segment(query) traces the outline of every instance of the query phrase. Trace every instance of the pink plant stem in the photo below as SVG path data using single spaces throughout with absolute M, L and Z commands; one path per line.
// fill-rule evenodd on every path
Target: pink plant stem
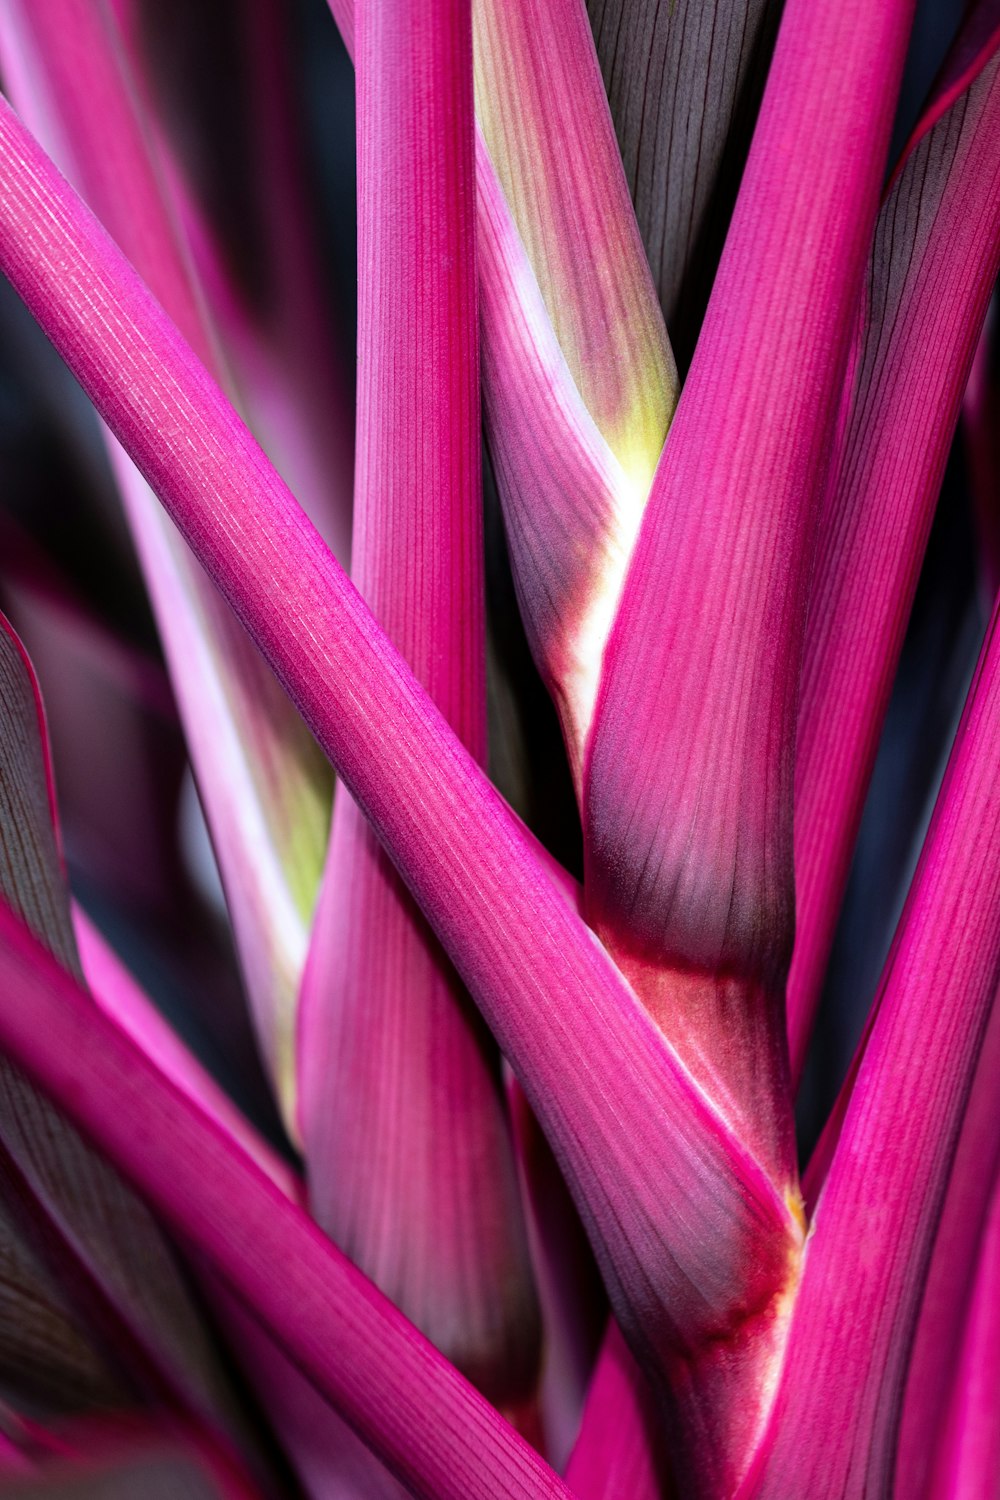
M 319 1223 L 446 1354 L 498 1404 L 524 1398 L 534 1385 L 538 1355 L 538 1318 L 496 1050 L 429 928 L 358 807 L 342 789 L 336 797 L 330 851 L 301 992 L 298 1069 L 311 1210 Z M 482 765 L 486 756 L 485 646 L 472 78 L 472 26 L 469 0 L 362 0 L 358 13 L 359 309 L 358 444 L 352 577 L 367 603 L 472 756 Z
M 609 1322 L 585 1404 L 581 1429 L 566 1471 L 567 1480 L 580 1500 L 614 1500 L 627 1496 L 631 1500 L 669 1500 L 670 1493 L 661 1413 L 648 1385 L 629 1352 L 613 1317 Z
M 109 240 L 5 104 L 0 106 L 0 264 L 142 470 L 279 677 L 384 842 L 522 1082 L 570 1184 L 627 1336 L 654 1373 L 709 1338 L 729 1334 L 787 1283 L 800 1239 L 792 1209 L 693 1083 L 608 956 L 537 861 L 527 834 L 434 708 L 218 389 Z
M 211 1271 L 203 1260 L 198 1262 L 199 1277 L 223 1326 L 228 1345 L 251 1378 L 259 1400 L 308 1500 L 400 1500 L 410 1492 L 386 1469 L 345 1420 L 236 1297 L 218 1274 Z
M 372 1472 L 380 1470 L 376 1460 L 330 1406 L 228 1291 L 227 1285 L 198 1262 L 194 1269 L 230 1346 L 234 1349 L 308 1495 L 320 1500 L 337 1485 L 338 1500 L 347 1500 L 345 1453 L 364 1474 L 368 1493 L 372 1493 Z M 152 1063 L 246 1152 L 292 1203 L 305 1204 L 305 1184 L 256 1132 L 183 1044 L 80 910 L 73 909 L 74 926 L 87 983 L 98 1006 L 117 1023 Z M 381 1470 L 381 1484 L 392 1483 L 385 1470 Z
M 910 0 L 872 7 L 864 0 L 828 7 L 792 0 L 787 4 L 747 167 L 700 339 L 655 476 L 608 641 L 584 766 L 585 889 L 590 920 L 696 1079 L 791 1204 L 798 1194 L 783 989 L 794 932 L 793 772 L 799 660 L 819 504 L 847 359 L 850 327 L 872 228 L 912 13 Z M 694 1493 L 730 1492 L 741 1481 L 765 1426 L 782 1354 L 793 1287 L 789 1284 L 749 1339 L 704 1348 L 677 1420 L 687 1425 L 678 1479 Z
M 896 1473 L 897 1492 L 918 1499 L 927 1494 L 938 1433 L 948 1409 L 950 1391 L 961 1392 L 958 1365 L 962 1336 L 968 1322 L 970 1304 L 990 1206 L 988 1184 L 1000 1182 L 1000 1112 L 997 1108 L 997 1081 L 1000 1076 L 1000 1007 L 995 1000 L 981 1050 L 937 1232 L 908 1370 Z
M 766 1500 L 848 1500 L 886 1491 L 891 1487 L 905 1373 L 954 1152 L 983 1037 L 1000 979 L 1000 810 L 995 793 L 995 752 L 1000 730 L 1000 631 L 994 614 L 913 884 L 885 971 L 866 1046 L 860 1053 L 832 1158 L 817 1205 L 772 1422 L 745 1493 Z
M 0 1044 L 62 1107 L 113 1164 L 139 1187 L 174 1231 L 212 1262 L 247 1310 L 269 1331 L 293 1361 L 416 1495 L 431 1500 L 532 1500 L 569 1493 L 544 1463 L 293 1203 L 288 1200 L 246 1153 L 146 1058 L 4 906 L 0 911 Z
M 784 1190 L 796 1181 L 785 1034 L 784 983 L 793 938 L 792 781 L 800 647 L 822 483 L 847 358 L 850 321 L 857 299 L 912 12 L 909 0 L 872 7 L 862 0 L 830 8 L 796 0 L 786 5 L 760 118 L 701 336 L 654 481 L 607 648 L 584 774 L 586 883 L 590 918 L 705 1089 L 725 1104 L 740 1133 Z
M 476 167 L 485 414 L 518 595 L 532 651 L 558 709 L 577 786 L 603 650 L 646 496 L 677 398 L 676 369 L 631 205 L 583 0 L 551 0 L 541 9 L 522 0 L 473 0 L 477 122 Z M 353 4 L 348 0 L 332 7 L 339 21 L 353 26 Z
M 958 1361 L 953 1372 L 951 1392 L 929 1492 L 934 1500 L 964 1500 L 968 1497 L 995 1496 L 1000 1492 L 1000 1175 L 995 1174 Z
M 788 988 L 788 1025 L 794 1078 L 801 1074 L 885 713 L 965 384 L 1000 263 L 1000 34 L 995 4 L 978 5 L 963 36 L 899 168 L 880 215 L 869 264 L 846 423 L 824 504 L 804 656 L 795 777 L 795 848 L 797 928 Z

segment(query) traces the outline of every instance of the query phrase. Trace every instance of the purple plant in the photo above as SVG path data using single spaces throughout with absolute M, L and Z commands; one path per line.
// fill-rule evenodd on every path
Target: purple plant
M 252 292 L 199 185 L 152 40 L 167 11 L 143 0 L 0 0 L 0 267 L 95 407 L 170 675 L 112 635 L 12 525 L 2 595 L 35 657 L 0 615 L 0 1488 L 23 1494 L 361 1497 L 800 1500 L 1000 1494 L 1000 762 L 1000 643 L 992 615 L 928 822 L 904 806 L 920 850 L 863 1036 L 817 1145 L 801 1164 L 793 1112 L 946 461 L 964 403 L 989 607 L 1000 571 L 989 298 L 1000 267 L 1000 4 L 973 0 L 899 160 L 889 156 L 914 0 L 587 0 L 330 0 L 357 74 L 358 315 L 356 403 L 323 325 L 324 281 L 293 124 L 286 6 L 267 0 L 237 10 L 266 297 Z M 186 942 L 205 927 L 177 849 L 175 704 L 214 850 L 254 1034 L 283 1131 L 261 1129 L 175 1031 L 69 891 L 55 803 L 57 774 L 75 866 L 85 877 L 182 914 Z M 550 764 L 524 725 L 536 668 L 559 718 L 581 879 L 521 819 Z M 486 585 L 507 558 L 534 669 L 511 670 Z M 507 543 L 484 526 L 483 429 Z M 206 1015 L 221 971 L 196 953 L 189 971 Z M 38 678 L 60 731 L 54 774 Z M 98 796 L 100 764 L 121 768 Z

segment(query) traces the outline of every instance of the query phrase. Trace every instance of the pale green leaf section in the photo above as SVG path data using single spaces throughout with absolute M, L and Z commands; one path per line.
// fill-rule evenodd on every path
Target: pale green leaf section
M 542 7 L 524 0 L 474 0 L 476 111 L 489 154 L 531 264 L 563 355 L 588 411 L 629 477 L 641 488 L 648 488 L 678 396 L 676 369 L 630 199 L 583 0 L 552 0 Z

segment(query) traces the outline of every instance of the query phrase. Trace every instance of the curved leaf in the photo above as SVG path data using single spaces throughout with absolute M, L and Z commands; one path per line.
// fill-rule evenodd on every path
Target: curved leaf
M 919 1497 L 929 1493 L 932 1467 L 952 1391 L 960 1401 L 964 1380 L 958 1368 L 963 1332 L 968 1323 L 977 1263 L 983 1248 L 986 1222 L 990 1209 L 989 1184 L 1000 1180 L 1000 1112 L 996 1109 L 997 1079 L 1000 1075 L 1000 1009 L 995 1000 L 979 1058 L 935 1239 L 914 1342 L 908 1366 L 896 1471 L 898 1492 Z
M 485 1400 L 481 1398 L 228 1136 L 149 1062 L 57 964 L 5 905 L 0 908 L 0 1044 L 69 1110 L 111 1162 L 136 1182 L 179 1234 L 216 1267 L 240 1301 L 414 1494 L 430 1500 L 536 1500 L 568 1494 L 558 1479 Z
M 487 433 L 501 497 L 519 604 L 534 657 L 559 712 L 571 766 L 579 790 L 583 750 L 597 692 L 601 658 L 649 488 L 642 476 L 630 478 L 586 409 L 558 342 L 526 252 L 480 138 L 478 182 L 479 209 L 480 299 L 483 333 L 483 375 Z
M 995 1174 L 961 1346 L 953 1377 L 951 1397 L 936 1458 L 931 1493 L 940 1498 L 985 1495 L 996 1490 L 1000 1476 L 1000 1178 Z
M 482 131 L 478 175 L 487 428 L 504 512 L 518 597 L 533 653 L 557 704 L 577 789 L 604 649 L 654 471 L 678 396 L 675 366 L 633 214 L 582 0 L 552 0 L 542 7 L 509 0 L 475 0 L 476 114 Z
M 902 641 L 971 362 L 1000 260 L 1000 67 L 995 54 L 1000 38 L 996 4 L 975 6 L 882 207 L 869 260 L 847 415 L 823 507 L 804 652 L 795 775 L 795 849 L 797 930 L 788 991 L 789 1029 L 794 1074 L 801 1071 Z
M 582 0 L 550 0 L 541 7 L 522 0 L 475 0 L 476 112 L 489 157 L 533 271 L 559 348 L 589 414 L 630 479 L 644 492 L 652 476 L 676 399 L 675 369 L 631 206 Z
M 653 1373 L 672 1366 L 686 1380 L 692 1349 L 719 1343 L 750 1326 L 779 1324 L 801 1241 L 800 1226 L 791 1207 L 698 1088 L 536 854 L 533 842 L 434 708 L 219 391 L 115 248 L 5 104 L 0 106 L 0 264 L 145 473 L 280 677 L 387 848 L 524 1086 L 570 1185 L 628 1339 Z
M 771 1425 L 748 1495 L 786 1500 L 848 1500 L 890 1490 L 907 1363 L 956 1144 L 985 1029 L 1000 981 L 1000 811 L 995 794 L 995 753 L 1000 724 L 1000 626 L 994 614 L 919 864 L 885 971 L 870 1028 L 846 1091 L 842 1125 L 817 1205 Z
M 657 471 L 604 659 L 584 775 L 585 885 L 589 918 L 694 1076 L 790 1203 L 798 1195 L 784 1009 L 784 987 L 794 924 L 792 833 L 795 717 L 802 626 L 822 482 L 847 357 L 849 321 L 857 297 L 911 18 L 910 0 L 871 7 L 861 0 L 832 8 L 789 0 L 743 184 L 698 348 Z M 683 1394 L 691 1430 L 685 1459 L 708 1490 L 734 1487 L 746 1469 L 767 1415 L 784 1324 L 759 1345 L 760 1372 L 728 1387 L 724 1351 L 717 1352 L 718 1388 L 700 1401 L 696 1382 Z M 716 1441 L 706 1441 L 700 1423 L 709 1421 Z

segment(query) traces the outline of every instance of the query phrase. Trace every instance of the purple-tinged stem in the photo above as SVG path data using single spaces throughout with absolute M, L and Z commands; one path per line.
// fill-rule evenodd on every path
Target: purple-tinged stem
M 700 1091 L 613 964 L 534 853 L 533 842 L 430 702 L 223 396 L 126 262 L 7 106 L 0 103 L 0 264 L 142 471 L 275 671 L 378 832 L 515 1070 L 560 1162 L 591 1239 L 620 1322 L 652 1376 L 687 1386 L 696 1352 L 775 1321 L 793 1273 L 802 1235 L 793 1209 Z
M 948 1406 L 949 1392 L 958 1388 L 957 1366 L 990 1205 L 988 1185 L 1000 1181 L 1000 1112 L 997 1108 L 997 1081 L 1000 1076 L 1000 1008 L 995 1001 L 981 1050 L 936 1236 L 908 1369 L 896 1471 L 897 1493 L 919 1499 L 927 1494 L 936 1443 Z
M 579 1500 L 667 1500 L 671 1492 L 662 1417 L 650 1387 L 632 1357 L 613 1318 L 609 1322 L 588 1392 L 580 1432 L 566 1470 L 566 1480 Z
M 800 647 L 819 503 L 848 352 L 848 336 L 872 226 L 912 11 L 910 0 L 873 7 L 861 0 L 830 7 L 788 0 L 742 187 L 701 336 L 653 484 L 607 648 L 584 770 L 585 889 L 590 920 L 700 1085 L 791 1205 L 799 1202 L 783 1000 L 794 920 L 792 833 L 795 718 Z M 741 1349 L 738 1379 L 725 1344 L 705 1355 L 699 1381 L 682 1408 L 681 1481 L 713 1493 L 733 1489 L 746 1469 L 767 1416 L 786 1330 L 787 1300 Z
M 240 1365 L 251 1373 L 259 1399 L 308 1500 L 404 1500 L 410 1491 L 388 1471 L 350 1426 L 233 1295 L 218 1275 L 211 1274 L 202 1262 L 201 1279 L 224 1326 L 226 1338 Z
M 693 1071 L 784 1189 L 793 1190 L 796 1176 L 787 1070 L 783 986 L 793 935 L 792 816 L 795 716 L 801 635 L 820 490 L 847 354 L 847 338 L 872 222 L 911 14 L 908 0 L 873 8 L 861 2 L 829 8 L 792 0 L 785 13 L 753 146 L 701 338 L 654 483 L 607 650 L 585 774 L 585 847 L 590 918 Z
M 816 1208 L 771 1427 L 744 1493 L 756 1500 L 852 1500 L 891 1489 L 906 1372 L 935 1235 L 984 1032 L 1000 979 L 1000 808 L 996 796 L 996 746 L 1000 732 L 1000 631 L 994 614 L 911 890 L 884 973 L 866 1044 L 857 1060 L 838 1138 Z
M 795 773 L 796 938 L 788 986 L 788 1021 L 793 1077 L 801 1075 L 893 679 L 967 378 L 1000 261 L 1000 9 L 992 0 L 974 9 L 883 204 L 868 265 L 848 417 L 824 503 L 805 643 Z
M 374 1493 L 371 1474 L 380 1472 L 376 1460 L 324 1399 L 232 1296 L 225 1283 L 196 1261 L 194 1270 L 229 1346 L 235 1350 L 246 1379 L 250 1382 L 307 1494 L 318 1500 L 336 1486 L 337 1500 L 348 1500 L 347 1483 L 351 1464 L 360 1471 L 359 1496 Z M 74 925 L 85 974 L 94 999 L 159 1070 L 244 1150 L 290 1201 L 304 1205 L 306 1188 L 289 1166 L 262 1140 L 178 1038 L 81 911 L 74 909 Z M 396 1485 L 382 1469 L 379 1483 Z
M 605 643 L 655 467 L 677 399 L 676 369 L 633 214 L 582 0 L 553 0 L 540 9 L 518 1 L 473 0 L 476 71 L 478 222 L 486 425 L 504 513 L 518 597 L 535 661 L 556 703 L 577 788 Z M 351 50 L 354 8 L 351 0 L 331 6 Z
M 139 1187 L 174 1231 L 213 1264 L 245 1309 L 261 1322 L 299 1368 L 411 1490 L 427 1500 L 532 1500 L 569 1494 L 564 1485 L 500 1417 L 225 1133 L 143 1055 L 5 907 L 0 908 L 0 1044 L 67 1112 L 106 1157 Z
M 254 1389 L 271 1425 L 308 1494 L 318 1500 L 337 1486 L 338 1500 L 348 1500 L 347 1481 L 350 1459 L 365 1477 L 358 1495 L 372 1494 L 372 1472 L 379 1473 L 376 1460 L 324 1399 L 227 1290 L 226 1284 L 197 1261 L 194 1270 L 228 1344 L 235 1351 L 246 1378 Z M 81 911 L 74 909 L 74 925 L 86 979 L 94 1000 L 163 1074 L 237 1143 L 289 1200 L 300 1205 L 305 1203 L 305 1184 L 256 1132 L 186 1048 Z M 381 1469 L 381 1485 L 395 1482 Z
M 928 1493 L 936 1500 L 964 1500 L 968 1497 L 995 1496 L 1000 1490 L 1000 1176 L 994 1175 L 989 1205 L 958 1360 L 954 1368 L 950 1396 Z
M 497 1050 L 453 970 L 363 813 L 342 789 L 336 797 L 331 844 L 301 992 L 298 1067 L 310 1208 L 319 1223 L 448 1357 L 498 1405 L 527 1396 L 537 1373 L 539 1325 Z M 389 636 L 477 763 L 486 756 L 485 648 L 471 11 L 467 0 L 363 0 L 358 7 L 359 371 L 353 581 Z

